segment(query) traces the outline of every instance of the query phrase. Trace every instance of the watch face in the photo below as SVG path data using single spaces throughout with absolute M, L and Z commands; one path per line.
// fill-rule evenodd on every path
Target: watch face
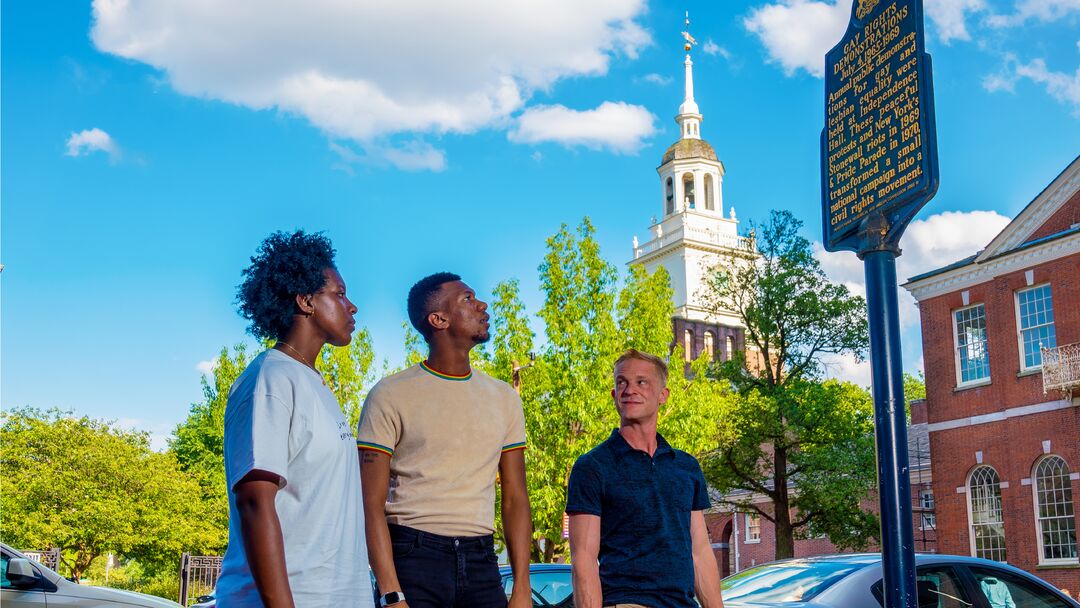
M 380 602 L 382 606 L 386 606 L 401 602 L 405 600 L 403 593 L 395 591 L 386 594 L 382 596 Z

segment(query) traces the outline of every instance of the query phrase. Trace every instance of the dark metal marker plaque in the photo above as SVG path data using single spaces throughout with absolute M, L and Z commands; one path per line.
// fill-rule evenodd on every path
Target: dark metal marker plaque
M 875 230 L 885 230 L 877 239 L 895 244 L 904 228 L 921 206 L 932 197 L 939 185 L 930 57 L 924 51 L 922 0 L 854 0 L 847 33 L 825 57 L 825 125 L 821 139 L 822 200 L 825 249 L 830 250 L 861 250 L 859 233 L 866 218 L 879 216 Z

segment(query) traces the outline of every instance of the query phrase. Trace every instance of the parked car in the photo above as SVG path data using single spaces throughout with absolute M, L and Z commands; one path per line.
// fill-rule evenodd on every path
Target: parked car
M 68 580 L 52 570 L 0 542 L 0 603 L 6 608 L 39 608 L 53 605 L 74 608 L 177 608 L 179 604 L 154 596 L 123 590 L 81 585 Z
M 721 581 L 725 608 L 756 608 L 766 606 L 782 606 L 786 608 L 881 608 L 883 604 L 881 554 L 845 554 L 775 561 L 742 571 Z M 918 608 L 1080 608 L 1080 604 L 1042 580 L 1009 565 L 984 559 L 952 555 L 916 554 Z
M 571 568 L 570 564 L 530 564 L 530 583 L 532 591 L 533 608 L 573 608 L 573 602 Z M 512 591 L 514 580 L 510 566 L 500 566 L 500 573 L 502 577 L 505 594 L 509 598 Z

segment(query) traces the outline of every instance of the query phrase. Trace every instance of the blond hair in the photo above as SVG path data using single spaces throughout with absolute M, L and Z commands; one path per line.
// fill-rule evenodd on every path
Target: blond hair
M 666 362 L 658 356 L 632 348 L 628 348 L 615 362 L 614 367 L 615 371 L 624 362 L 632 359 L 644 361 L 653 364 L 657 371 L 661 382 L 661 386 L 666 386 L 668 375 L 668 366 Z

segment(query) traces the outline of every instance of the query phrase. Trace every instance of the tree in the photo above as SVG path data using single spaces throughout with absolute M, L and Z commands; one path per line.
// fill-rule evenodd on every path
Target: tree
M 342 410 L 352 429 L 357 429 L 361 408 L 368 389 L 373 383 L 372 364 L 374 360 L 374 353 L 370 332 L 365 328 L 359 328 L 349 345 L 342 347 L 324 346 L 318 358 L 317 366 L 324 377 L 328 386 L 336 397 Z
M 544 326 L 544 344 L 537 346 L 516 280 L 500 283 L 495 289 L 491 307 L 494 331 L 490 373 L 514 385 L 522 395 L 529 447 L 526 453 L 527 478 L 535 528 L 533 561 L 550 561 L 567 550 L 561 533 L 569 472 L 577 458 L 607 438 L 612 429 L 618 426 L 618 415 L 611 398 L 613 362 L 627 348 L 632 347 L 663 356 L 669 352 L 672 341 L 672 301 L 668 275 L 662 268 L 650 275 L 641 267 L 632 267 L 621 287 L 618 270 L 601 256 L 591 223 L 585 218 L 575 232 L 564 226 L 547 241 L 547 253 L 538 271 L 545 298 L 538 315 Z M 671 372 L 672 398 L 662 412 L 659 429 L 674 446 L 693 451 L 703 449 L 716 435 L 715 423 L 709 408 L 717 402 L 699 398 L 710 390 L 726 390 L 727 384 L 703 377 L 690 383 L 680 369 Z
M 181 552 L 223 545 L 223 532 L 204 517 L 201 501 L 202 492 L 197 475 L 182 472 L 174 454 L 151 451 L 147 433 L 125 430 L 111 423 L 54 410 L 43 412 L 25 407 L 3 413 L 0 440 L 5 447 L 0 460 L 0 488 L 4 502 L 0 531 L 6 542 L 25 547 L 60 547 L 62 564 L 77 580 L 97 557 L 111 551 L 137 560 L 157 570 L 174 567 Z
M 213 364 L 210 377 L 202 376 L 203 401 L 192 404 L 187 420 L 178 425 L 168 443 L 182 470 L 197 476 L 202 490 L 201 503 L 205 517 L 223 532 L 221 545 L 207 548 L 214 553 L 223 553 L 227 539 L 228 519 L 228 500 L 223 458 L 224 416 L 228 394 L 232 385 L 249 363 L 251 358 L 245 344 L 236 344 L 230 353 L 228 348 L 223 347 Z
M 917 375 L 905 372 L 903 375 L 903 389 L 905 401 L 909 408 L 912 401 L 926 398 L 926 390 L 924 373 L 920 371 Z
M 874 515 L 861 509 L 860 503 L 873 486 L 874 457 L 869 396 L 856 386 L 816 381 L 822 354 L 852 354 L 862 358 L 868 346 L 865 300 L 850 294 L 845 286 L 830 282 L 814 256 L 809 242 L 797 233 L 803 224 L 786 211 L 774 212 L 758 230 L 757 251 L 733 250 L 711 271 L 704 296 L 713 313 L 735 314 L 745 327 L 747 350 L 714 372 L 732 383 L 740 397 L 729 401 L 721 420 L 720 444 L 706 461 L 709 482 L 736 508 L 756 511 L 776 526 L 776 558 L 792 557 L 795 535 L 825 532 L 839 546 L 858 546 L 877 532 Z M 743 492 L 767 497 L 767 506 L 752 502 Z

